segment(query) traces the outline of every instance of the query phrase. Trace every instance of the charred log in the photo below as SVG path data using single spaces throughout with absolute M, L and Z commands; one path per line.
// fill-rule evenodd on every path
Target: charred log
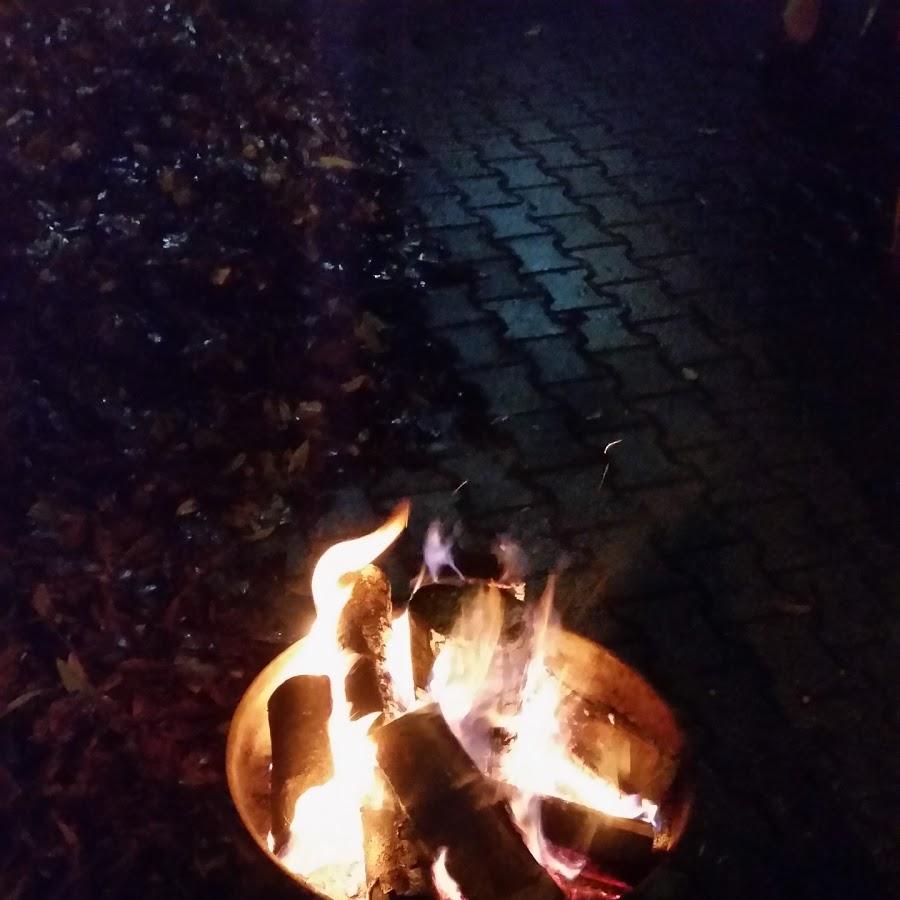
M 561 900 L 563 895 L 548 874 L 529 852 L 511 818 L 507 805 L 498 795 L 497 788 L 482 775 L 453 734 L 436 706 L 429 706 L 386 723 L 375 734 L 378 762 L 414 826 L 433 856 L 446 846 L 446 868 L 468 900 Z
M 392 607 L 390 585 L 385 575 L 377 566 L 369 565 L 355 574 L 353 591 L 341 614 L 337 636 L 339 644 L 343 649 L 359 655 L 345 680 L 345 694 L 351 705 L 353 719 L 370 713 L 390 711 L 392 699 L 390 680 L 385 668 L 384 654 L 391 626 Z
M 367 805 L 362 808 L 366 878 L 369 889 L 368 900 L 423 900 L 433 897 L 428 850 L 415 833 L 410 820 L 398 803 L 383 773 L 377 769 L 376 777 L 380 783 L 381 802 L 377 805 Z
M 268 716 L 272 749 L 271 827 L 276 852 L 283 848 L 289 837 L 291 823 L 296 802 L 309 788 L 326 783 L 333 775 L 333 763 L 327 727 L 332 708 L 330 680 L 325 676 L 302 675 L 288 679 L 273 692 L 268 702 Z
M 645 877 L 654 866 L 655 831 L 648 822 L 614 817 L 580 805 L 555 798 L 541 799 L 541 818 L 545 836 L 554 844 L 583 853 L 604 873 L 633 884 Z
M 365 656 L 383 657 L 391 622 L 392 606 L 390 584 L 382 570 L 373 564 L 353 574 L 354 584 L 351 596 L 342 610 L 338 625 L 337 639 L 342 648 Z
M 464 605 L 483 585 L 460 581 L 435 583 L 423 586 L 415 592 L 409 603 L 409 612 L 413 674 L 415 686 L 419 689 L 427 688 L 436 655 L 435 644 L 450 635 Z M 516 641 L 522 630 L 526 613 L 526 605 L 517 599 L 513 591 L 505 588 L 497 588 L 502 600 L 504 612 L 503 642 Z

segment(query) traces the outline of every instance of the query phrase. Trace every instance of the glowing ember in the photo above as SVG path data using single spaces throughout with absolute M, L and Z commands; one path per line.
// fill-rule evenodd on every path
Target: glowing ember
M 616 817 L 656 822 L 657 807 L 645 799 L 622 792 L 617 785 L 599 776 L 574 756 L 562 709 L 568 693 L 546 666 L 561 630 L 552 612 L 553 580 L 538 604 L 528 608 L 493 586 L 472 586 L 450 633 L 441 643 L 431 640 L 435 655 L 427 696 L 415 694 L 409 618 L 406 612 L 394 620 L 385 641 L 383 664 L 391 696 L 383 710 L 387 717 L 411 711 L 426 701 L 437 703 L 449 728 L 481 771 L 507 789 L 513 818 L 531 854 L 561 885 L 577 877 L 586 860 L 580 854 L 553 849 L 544 838 L 541 825 L 541 797 L 559 798 Z M 306 790 L 296 802 L 289 840 L 280 855 L 283 864 L 328 896 L 340 900 L 365 897 L 368 892 L 362 810 L 382 807 L 383 777 L 377 777 L 375 745 L 367 733 L 378 713 L 354 720 L 344 683 L 358 657 L 342 648 L 338 640 L 339 622 L 353 589 L 353 574 L 372 562 L 393 543 L 405 527 L 410 507 L 405 504 L 372 534 L 333 546 L 320 557 L 311 580 L 317 619 L 307 636 L 292 648 L 281 680 L 298 675 L 326 675 L 331 681 L 332 711 L 328 724 L 334 775 L 328 782 Z M 452 558 L 451 543 L 433 523 L 426 537 L 424 570 L 436 580 L 443 569 L 459 574 Z M 446 868 L 446 847 L 435 857 L 430 875 L 442 900 L 466 900 Z M 509 575 L 520 575 L 526 565 L 517 546 L 509 544 L 504 566 Z M 510 631 L 506 626 L 511 602 L 521 627 Z

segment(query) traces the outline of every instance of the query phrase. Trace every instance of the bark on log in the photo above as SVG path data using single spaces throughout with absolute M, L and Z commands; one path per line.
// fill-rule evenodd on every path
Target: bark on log
M 377 769 L 376 773 L 383 802 L 376 806 L 364 806 L 362 812 L 366 877 L 369 892 L 367 900 L 426 900 L 433 897 L 428 850 L 415 834 L 411 821 L 399 805 L 383 773 Z
M 633 885 L 647 876 L 655 864 L 654 854 L 655 834 L 652 825 L 643 821 L 616 818 L 586 807 L 555 798 L 544 797 L 541 801 L 541 817 L 545 835 L 553 844 L 582 852 L 603 872 Z
M 272 749 L 271 827 L 276 853 L 283 848 L 289 837 L 294 808 L 299 797 L 310 788 L 327 782 L 333 775 L 333 763 L 327 727 L 332 708 L 330 680 L 325 676 L 302 675 L 288 679 L 273 692 L 268 702 L 268 716 Z
M 351 596 L 341 613 L 338 625 L 338 641 L 342 648 L 365 656 L 383 657 L 392 614 L 391 589 L 385 574 L 375 565 L 369 565 L 353 574 L 354 584 Z
M 390 632 L 392 608 L 390 585 L 385 575 L 377 566 L 369 565 L 355 574 L 352 594 L 342 612 L 338 625 L 337 639 L 343 649 L 359 655 L 345 680 L 345 695 L 350 703 L 354 720 L 372 712 L 387 712 L 391 706 L 391 692 L 390 679 L 385 670 L 384 658 L 386 643 Z
M 434 857 L 445 846 L 447 870 L 468 900 L 562 900 L 563 894 L 525 846 L 504 802 L 497 797 L 497 789 L 482 775 L 448 727 L 437 707 L 432 705 L 386 723 L 375 734 L 378 762 L 417 831 Z
M 433 634 L 445 639 L 450 635 L 465 601 L 476 593 L 483 584 L 455 581 L 435 583 L 423 586 L 413 594 L 409 604 L 410 638 L 414 682 L 417 689 L 427 689 L 435 658 Z M 511 590 L 504 588 L 496 588 L 501 596 L 504 608 L 503 641 L 515 640 L 521 631 L 525 620 L 526 605 L 517 599 Z

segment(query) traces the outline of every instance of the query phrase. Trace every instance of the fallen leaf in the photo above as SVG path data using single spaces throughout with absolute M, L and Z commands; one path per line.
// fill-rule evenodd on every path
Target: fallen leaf
M 52 618 L 53 606 L 49 591 L 45 583 L 39 583 L 34 589 L 31 600 L 31 605 L 41 618 L 46 620 Z
M 681 373 L 685 380 L 692 381 L 697 381 L 699 378 L 699 373 L 694 369 L 689 367 L 685 367 L 681 369 Z
M 245 541 L 250 542 L 256 542 L 264 539 L 270 536 L 275 530 L 277 526 L 273 525 L 265 528 L 258 528 L 254 525 L 252 533 L 244 538 Z
M 70 653 L 66 660 L 56 659 L 56 667 L 63 685 L 68 693 L 88 693 L 92 691 L 92 687 L 80 662 L 74 653 Z
M 299 418 L 307 418 L 316 417 L 322 414 L 323 410 L 323 404 L 319 401 L 301 401 L 297 406 L 296 413 Z
M 76 833 L 73 829 L 60 819 L 55 818 L 55 822 L 67 845 L 74 849 L 78 849 L 80 843 Z
M 543 25 L 537 24 L 525 32 L 525 36 L 531 38 L 535 37 L 540 36 L 543 30 Z
M 215 269 L 212 271 L 210 278 L 211 283 L 217 286 L 223 286 L 228 280 L 232 271 L 230 266 L 223 266 Z
M 181 503 L 176 510 L 176 516 L 180 517 L 192 514 L 197 510 L 197 502 L 195 498 L 189 498 Z
M 346 382 L 341 385 L 342 389 L 345 393 L 354 393 L 372 381 L 368 375 L 363 374 L 355 377 Z
M 354 329 L 354 333 L 358 340 L 372 352 L 377 353 L 383 352 L 385 348 L 383 342 L 380 337 L 380 333 L 386 326 L 382 321 L 372 314 L 365 311 Z
M 327 155 L 319 158 L 317 164 L 321 167 L 327 169 L 331 169 L 352 170 L 356 168 L 355 164 L 351 161 L 343 157 L 331 155 Z
M 247 460 L 247 454 L 242 452 L 235 456 L 224 470 L 224 474 L 230 474 L 241 468 Z
M 64 147 L 61 152 L 61 157 L 67 161 L 75 161 L 81 159 L 83 154 L 83 150 L 80 143 L 76 141 Z
M 290 454 L 288 465 L 288 474 L 304 470 L 308 462 L 310 446 L 308 440 L 306 440 Z

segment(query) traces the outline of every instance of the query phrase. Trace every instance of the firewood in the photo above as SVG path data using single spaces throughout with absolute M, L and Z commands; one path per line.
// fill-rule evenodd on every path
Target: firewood
M 385 575 L 377 566 L 369 565 L 353 575 L 354 581 L 353 591 L 342 612 L 338 625 L 337 639 L 342 648 L 358 655 L 345 680 L 345 696 L 351 705 L 352 717 L 356 719 L 373 712 L 388 712 L 392 703 L 390 678 L 385 669 L 385 649 L 390 630 L 392 609 L 390 584 Z
M 368 900 L 426 900 L 433 897 L 430 869 L 430 859 L 427 849 L 415 834 L 411 821 L 399 805 L 383 773 L 377 768 L 376 775 L 379 785 L 380 801 L 363 805 L 362 814 L 366 878 L 369 887 Z
M 511 818 L 508 807 L 498 795 L 497 789 L 481 773 L 453 734 L 434 704 L 385 723 L 375 734 L 378 761 L 404 809 L 433 856 L 446 846 L 446 868 L 468 900 L 561 900 L 563 894 L 544 869 L 529 852 Z
M 545 837 L 554 844 L 583 853 L 604 873 L 632 884 L 640 880 L 650 872 L 656 861 L 654 857 L 655 835 L 653 826 L 645 821 L 617 818 L 577 804 L 552 797 L 543 797 L 541 801 L 541 818 Z
M 289 837 L 296 801 L 310 788 L 327 782 L 334 774 L 330 743 L 327 727 L 332 708 L 330 680 L 327 676 L 300 675 L 286 680 L 271 695 L 268 702 L 268 716 L 272 749 L 271 828 L 276 852 L 283 848 Z
M 417 689 L 427 689 L 435 658 L 434 637 L 445 638 L 450 635 L 466 600 L 474 595 L 485 583 L 449 581 L 425 585 L 414 593 L 409 604 L 410 638 L 414 682 Z M 525 604 L 518 600 L 512 590 L 505 588 L 496 588 L 500 593 L 504 608 L 503 641 L 514 640 L 522 629 L 526 609 Z
M 338 625 L 338 642 L 342 648 L 365 656 L 383 657 L 388 633 L 390 628 L 392 608 L 390 583 L 381 569 L 374 565 L 370 565 L 353 574 L 354 584 L 351 596 L 342 610 Z

